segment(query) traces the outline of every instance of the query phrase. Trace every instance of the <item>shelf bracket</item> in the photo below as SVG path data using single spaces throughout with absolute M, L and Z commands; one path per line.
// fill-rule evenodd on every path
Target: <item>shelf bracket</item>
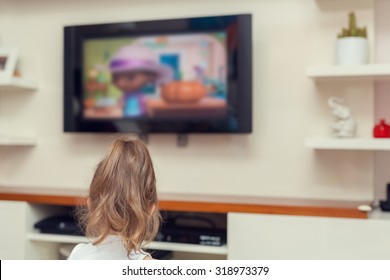
M 177 146 L 180 147 L 186 147 L 188 144 L 188 134 L 186 133 L 181 133 L 177 134 Z

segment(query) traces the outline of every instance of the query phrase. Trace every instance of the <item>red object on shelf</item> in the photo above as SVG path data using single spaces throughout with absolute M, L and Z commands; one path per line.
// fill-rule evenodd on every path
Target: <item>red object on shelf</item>
M 390 138 L 390 125 L 387 124 L 383 118 L 382 120 L 381 118 L 380 123 L 376 124 L 373 131 L 373 134 L 375 138 Z

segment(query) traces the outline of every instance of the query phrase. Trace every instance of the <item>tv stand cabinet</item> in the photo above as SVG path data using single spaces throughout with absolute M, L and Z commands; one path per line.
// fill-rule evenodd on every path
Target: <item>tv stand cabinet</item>
M 258 232 L 259 236 L 265 231 L 259 230 L 274 226 L 271 224 L 263 224 L 262 217 L 285 217 L 293 221 L 299 216 L 310 217 L 316 220 L 322 221 L 331 219 L 336 221 L 342 218 L 345 223 L 368 222 L 366 213 L 357 210 L 357 206 L 365 202 L 321 201 L 272 198 L 258 198 L 238 196 L 216 196 L 173 194 L 160 194 L 159 209 L 168 211 L 222 213 L 227 215 L 227 234 L 228 238 L 227 245 L 219 247 L 199 245 L 162 242 L 154 242 L 150 245 L 150 249 L 168 250 L 179 252 L 185 252 L 204 255 L 195 256 L 195 258 L 225 258 L 232 259 L 245 258 L 249 253 L 240 254 L 240 249 L 249 246 L 246 250 L 257 251 L 256 244 L 262 244 L 267 241 L 250 236 L 251 232 Z M 58 250 L 60 245 L 66 243 L 76 243 L 88 241 L 85 237 L 48 234 L 43 234 L 34 230 L 34 223 L 46 217 L 63 212 L 65 207 L 74 206 L 80 203 L 85 203 L 86 190 L 29 188 L 0 187 L 0 220 L 3 229 L 0 235 L 0 259 L 58 259 Z M 253 223 L 252 219 L 259 219 L 259 223 Z

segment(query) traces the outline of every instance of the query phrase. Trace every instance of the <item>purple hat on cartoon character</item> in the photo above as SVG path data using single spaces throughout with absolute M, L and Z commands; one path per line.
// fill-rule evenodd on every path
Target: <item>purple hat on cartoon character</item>
M 157 75 L 156 84 L 163 84 L 173 80 L 173 71 L 169 66 L 165 65 L 159 63 L 157 55 L 150 49 L 146 47 L 138 46 L 131 45 L 120 48 L 111 60 L 109 67 L 111 72 L 115 73 L 133 71 L 143 71 L 155 73 Z

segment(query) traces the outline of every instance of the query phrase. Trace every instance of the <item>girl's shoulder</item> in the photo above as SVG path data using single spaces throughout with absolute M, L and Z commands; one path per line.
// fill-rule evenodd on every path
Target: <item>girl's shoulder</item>
M 148 257 L 151 258 L 150 254 L 142 250 L 138 252 L 133 251 L 128 255 L 126 250 L 121 239 L 118 237 L 109 236 L 106 240 L 96 246 L 91 243 L 81 243 L 75 246 L 70 255 L 68 260 L 117 260 L 142 260 Z
M 80 243 L 76 245 L 73 249 L 71 253 L 68 258 L 68 260 L 71 260 L 78 259 L 77 257 L 78 253 L 82 247 L 83 247 L 88 244 L 84 243 Z

